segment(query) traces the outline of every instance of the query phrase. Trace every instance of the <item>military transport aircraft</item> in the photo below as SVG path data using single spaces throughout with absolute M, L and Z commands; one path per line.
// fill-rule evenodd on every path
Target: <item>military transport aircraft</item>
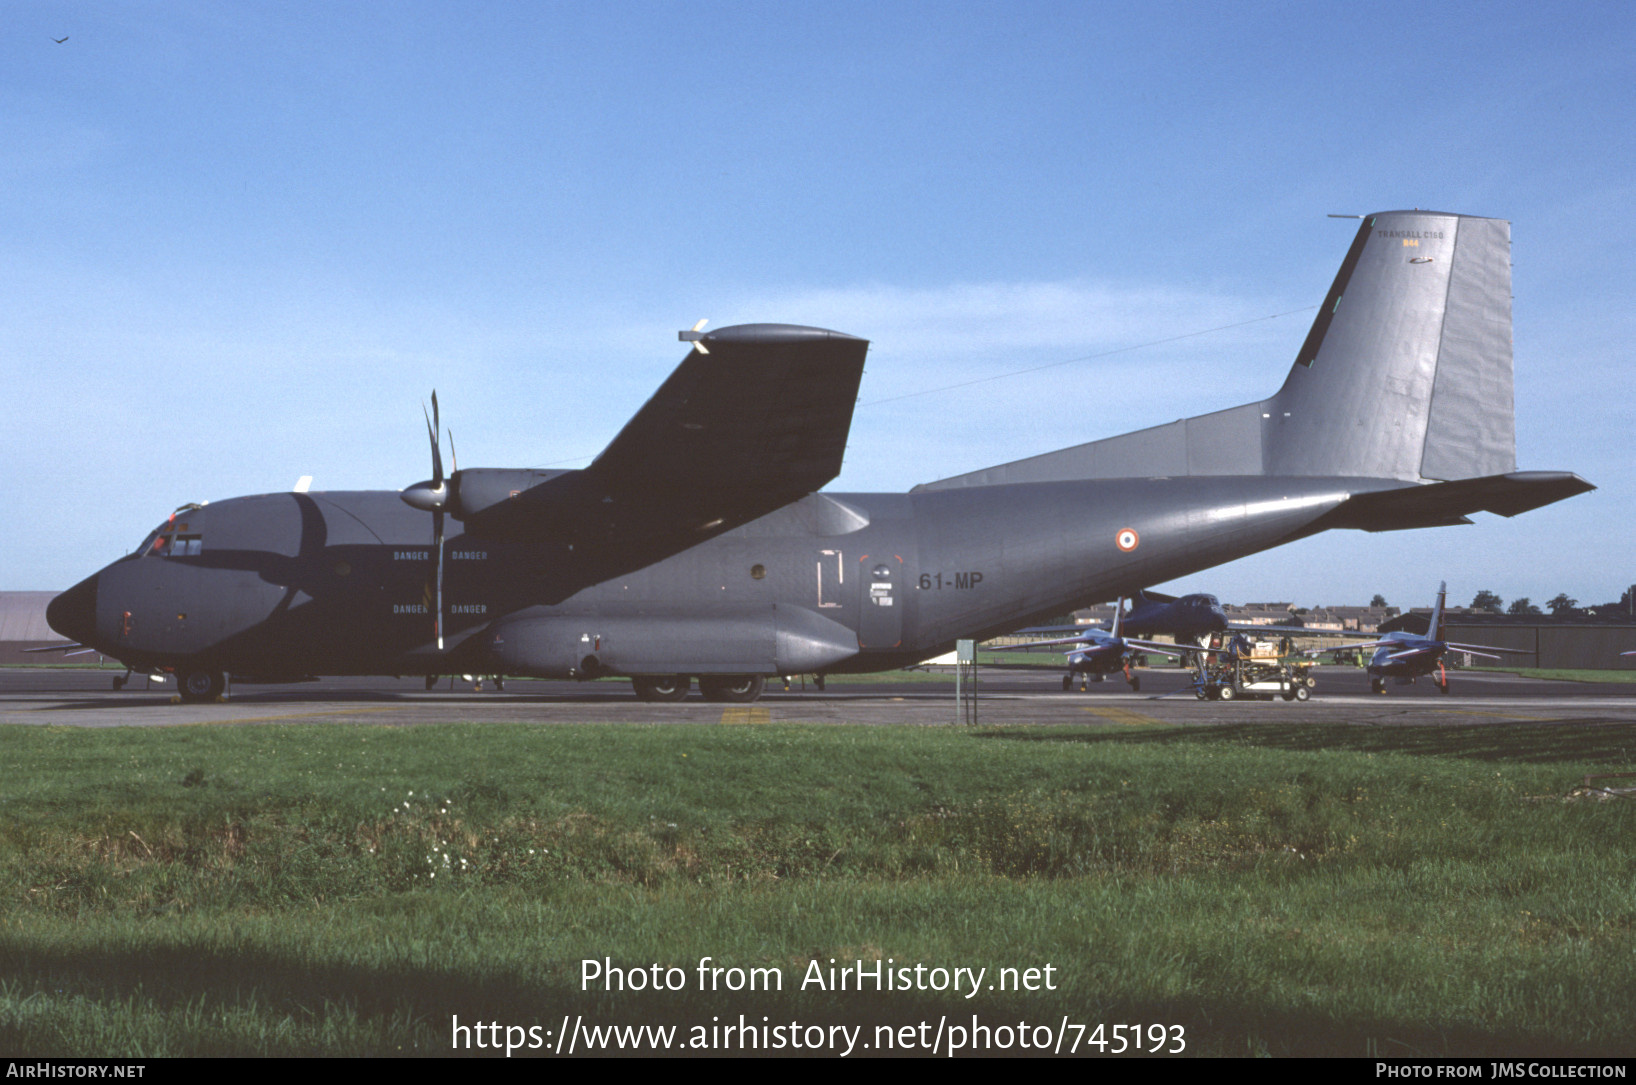
M 1571 472 L 1515 472 L 1508 222 L 1446 213 L 1403 211 L 1370 215 L 1360 227 L 1279 392 L 1264 400 L 885 494 L 817 493 L 839 471 L 868 343 L 817 328 L 762 323 L 680 334 L 694 349 L 588 468 L 564 471 L 466 468 L 444 476 L 433 427 L 433 478 L 402 491 L 274 493 L 182 507 L 136 550 L 61 594 L 47 610 L 51 627 L 142 672 L 174 672 L 185 699 L 214 699 L 230 674 L 266 680 L 337 674 L 629 677 L 644 700 L 682 698 L 696 678 L 707 699 L 754 700 L 768 674 L 870 672 L 899 667 L 1044 617 L 1188 574 L 1334 527 L 1379 531 L 1465 523 L 1476 510 L 1511 516 L 1593 488 Z
M 1062 690 L 1071 691 L 1074 677 L 1080 675 L 1084 691 L 1087 677 L 1100 683 L 1106 675 L 1122 671 L 1131 689 L 1140 690 L 1140 678 L 1131 671 L 1136 652 L 1153 652 L 1180 659 L 1185 653 L 1172 645 L 1121 636 L 1121 623 L 1125 600 L 1121 597 L 1116 603 L 1110 631 L 1098 627 L 1080 628 L 1076 636 L 997 647 L 994 651 L 1023 651 L 1060 645 L 1075 645 L 1063 653 L 1067 658 L 1068 669 L 1062 680 Z
M 1451 651 L 1498 660 L 1504 657 L 1492 653 L 1533 654 L 1525 650 L 1455 643 L 1442 640 L 1443 612 L 1446 596 L 1446 582 L 1440 584 L 1425 636 L 1402 630 L 1386 633 L 1371 641 L 1332 648 L 1314 650 L 1307 654 L 1320 655 L 1327 652 L 1375 649 L 1365 670 L 1371 676 L 1371 690 L 1378 694 L 1385 694 L 1385 678 L 1395 678 L 1402 684 L 1412 683 L 1416 677 L 1435 675 L 1434 683 L 1442 694 L 1450 693 L 1444 658 Z

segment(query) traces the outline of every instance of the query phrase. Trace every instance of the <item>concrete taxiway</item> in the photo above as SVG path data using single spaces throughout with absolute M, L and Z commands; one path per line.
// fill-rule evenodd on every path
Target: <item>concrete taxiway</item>
M 453 722 L 534 723 L 708 723 L 951 724 L 959 720 L 952 675 L 915 673 L 830 678 L 823 692 L 798 680 L 788 692 L 774 680 L 761 700 L 748 706 L 707 703 L 695 693 L 682 703 L 654 704 L 636 701 L 627 681 L 585 683 L 508 680 L 503 691 L 446 678 L 430 693 L 421 679 L 338 678 L 293 685 L 236 685 L 220 704 L 173 704 L 174 688 L 136 678 L 121 692 L 110 689 L 113 671 L 0 668 L 0 724 L 92 727 L 283 723 L 419 724 Z M 1062 692 L 1060 670 L 982 668 L 976 720 L 985 725 L 1031 724 L 1218 725 L 1258 722 L 1365 725 L 1636 722 L 1636 685 L 1539 680 L 1494 673 L 1452 673 L 1450 695 L 1441 695 L 1428 680 L 1371 695 L 1366 675 L 1351 667 L 1328 667 L 1317 671 L 1317 687 L 1311 701 L 1198 701 L 1184 672 L 1164 669 L 1141 671 L 1142 691 L 1133 693 L 1121 679 L 1092 684 L 1087 692 Z

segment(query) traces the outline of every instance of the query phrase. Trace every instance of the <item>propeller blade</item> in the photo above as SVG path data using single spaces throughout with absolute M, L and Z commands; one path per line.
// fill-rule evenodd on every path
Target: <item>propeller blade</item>
M 443 583 L 444 561 L 444 513 L 440 509 L 434 512 L 434 527 L 436 554 L 434 608 L 434 633 L 438 650 L 444 650 L 443 627 Z
M 429 487 L 422 484 L 404 491 L 404 499 L 412 505 L 432 512 L 434 541 L 436 551 L 433 592 L 433 630 L 438 651 L 444 650 L 443 622 L 444 611 L 443 596 L 445 515 L 449 494 L 445 481 L 440 445 L 440 414 L 436 390 L 430 396 L 431 408 L 429 416 L 423 407 L 432 454 L 433 476 Z M 453 442 L 451 433 L 451 455 L 453 455 Z
M 433 481 L 435 489 L 440 488 L 444 478 L 443 466 L 442 462 L 438 435 L 439 431 L 439 422 L 437 396 L 434 389 L 431 396 L 431 416 L 426 419 L 434 469 Z M 423 416 L 427 413 L 423 405 Z

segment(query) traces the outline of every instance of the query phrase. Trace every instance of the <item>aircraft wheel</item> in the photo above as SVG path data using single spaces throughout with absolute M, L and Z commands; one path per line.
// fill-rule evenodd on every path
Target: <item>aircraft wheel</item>
M 116 691 L 122 690 L 124 688 L 126 681 L 125 676 L 115 676 L 112 680 L 112 688 Z
M 1132 691 L 1140 691 L 1140 681 L 1139 676 L 1133 675 L 1129 677 L 1129 684 Z
M 203 703 L 214 701 L 224 690 L 224 676 L 222 672 L 202 669 L 178 670 L 177 677 L 180 696 L 185 703 Z
M 1450 692 L 1449 684 L 1445 681 L 1441 683 L 1438 683 L 1437 687 L 1440 693 L 1446 695 Z
M 1065 675 L 1062 680 L 1062 690 L 1066 692 L 1071 691 L 1072 685 L 1072 674 L 1068 675 Z
M 634 676 L 632 681 L 636 694 L 640 700 L 650 702 L 674 702 L 684 700 L 691 686 L 690 676 L 670 675 L 668 676 Z M 705 685 L 701 679 L 701 689 Z
M 735 703 L 750 703 L 758 699 L 763 692 L 765 679 L 759 675 L 735 676 L 699 676 L 700 691 L 707 701 Z
M 1382 694 L 1386 692 L 1383 680 L 1379 678 L 1371 678 L 1371 689 L 1373 693 Z
M 1234 699 L 1236 695 L 1235 689 L 1230 685 L 1222 685 L 1217 693 L 1219 700 L 1230 701 Z
M 1297 686 L 1293 693 L 1295 700 L 1302 702 L 1309 701 L 1311 694 L 1310 689 L 1306 686 Z

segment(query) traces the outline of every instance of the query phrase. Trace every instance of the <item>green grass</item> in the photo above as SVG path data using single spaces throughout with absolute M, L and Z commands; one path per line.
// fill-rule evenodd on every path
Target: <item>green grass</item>
M 1636 987 L 1636 861 L 1626 843 L 1636 821 L 1632 803 L 1565 800 L 1584 773 L 1636 770 L 1636 725 L 1355 728 L 1247 723 L 1223 728 L 907 728 L 675 726 L 208 727 L 100 730 L 9 728 L 0 740 L 0 1051 L 38 1055 L 449 1053 L 451 1018 L 556 1028 L 565 1013 L 593 1023 L 793 1020 L 867 1025 L 949 1020 L 1182 1024 L 1191 1054 L 1626 1054 Z M 988 968 L 1053 966 L 1057 990 L 953 994 L 795 990 L 812 959 Z M 683 967 L 685 992 L 581 991 L 580 961 L 609 958 L 617 965 Z M 719 965 L 779 969 L 782 993 L 700 992 L 694 968 L 703 956 Z

